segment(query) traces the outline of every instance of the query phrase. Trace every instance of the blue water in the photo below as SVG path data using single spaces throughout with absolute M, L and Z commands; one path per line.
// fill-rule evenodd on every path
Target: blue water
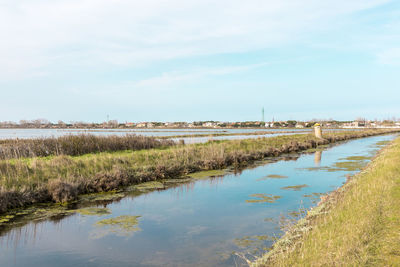
M 24 226 L 5 232 L 0 238 L 0 266 L 231 266 L 245 264 L 237 254 L 241 254 L 251 259 L 253 255 L 259 255 L 263 248 L 271 246 L 273 242 L 273 237 L 279 237 L 282 233 L 279 222 L 282 217 L 293 218 L 291 212 L 314 206 L 319 199 L 305 196 L 314 193 L 326 193 L 339 187 L 346 181 L 346 175 L 357 171 L 341 170 L 333 167 L 335 163 L 347 161 L 348 156 L 373 156 L 380 147 L 375 145 L 379 141 L 392 140 L 395 136 L 378 136 L 346 142 L 316 153 L 299 155 L 293 154 L 273 159 L 272 163 L 260 163 L 237 174 L 229 174 L 223 177 L 210 178 L 195 181 L 164 190 L 147 193 L 136 196 L 127 196 L 120 201 L 106 205 L 113 213 L 100 216 L 90 216 L 75 214 L 56 222 L 52 221 L 32 222 Z M 110 229 L 99 227 L 96 222 L 108 218 L 114 218 L 123 215 L 142 216 L 138 218 L 139 231 L 127 233 L 120 229 Z M 247 200 L 257 200 L 252 194 L 268 194 L 281 197 L 273 203 L 263 202 L 252 203 Z M 307 185 L 297 191 L 282 189 L 284 186 Z M 264 178 L 269 175 L 287 176 L 287 178 Z

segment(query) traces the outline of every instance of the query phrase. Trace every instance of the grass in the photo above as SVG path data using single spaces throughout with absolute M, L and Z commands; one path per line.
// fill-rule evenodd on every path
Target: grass
M 156 148 L 166 147 L 174 145 L 176 144 L 170 140 L 159 140 L 154 137 L 135 135 L 115 136 L 99 136 L 84 134 L 79 135 L 68 135 L 56 138 L 15 139 L 0 140 L 0 159 L 26 158 L 29 157 L 43 157 L 65 155 L 76 156 L 90 153 L 118 151 L 125 150 L 136 150 Z
M 300 130 L 293 131 L 295 130 L 281 131 L 260 131 L 250 132 L 230 133 L 225 132 L 221 133 L 218 133 L 212 132 L 204 134 L 187 134 L 183 135 L 165 136 L 158 137 L 161 139 L 168 139 L 172 138 L 176 139 L 183 138 L 193 138 L 204 137 L 208 137 L 213 138 L 211 137 L 228 136 L 238 136 L 259 135 L 271 135 L 275 134 L 294 133 L 307 133 L 311 132 L 310 128 L 309 130 L 305 129 L 305 130 L 298 131 Z
M 308 215 L 291 228 L 274 246 L 272 250 L 252 264 L 256 266 L 400 266 L 400 141 L 398 137 L 392 145 L 382 151 L 375 160 L 371 163 L 363 171 L 352 178 L 341 188 L 322 199 L 318 206 L 308 212 Z
M 76 199 L 81 194 L 111 191 L 123 186 L 164 179 L 181 177 L 200 171 L 220 170 L 232 166 L 239 168 L 257 160 L 286 153 L 306 150 L 321 145 L 349 139 L 387 133 L 389 131 L 379 130 L 366 131 L 331 133 L 324 135 L 325 139 L 318 139 L 311 135 L 307 134 L 240 140 L 227 140 L 210 142 L 203 144 L 173 146 L 154 149 L 94 153 L 76 156 L 61 155 L 57 156 L 0 160 L 0 213 L 12 209 L 35 203 L 52 201 L 59 202 L 64 202 Z

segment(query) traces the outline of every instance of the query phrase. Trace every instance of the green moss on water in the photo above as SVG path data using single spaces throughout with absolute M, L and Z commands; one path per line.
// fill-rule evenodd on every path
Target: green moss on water
M 163 183 L 158 181 L 153 181 L 149 182 L 143 183 L 136 185 L 135 185 L 131 187 L 140 191 L 149 191 L 159 189 L 164 189 L 165 187 Z
M 274 238 L 270 236 L 266 235 L 256 235 L 252 236 L 245 236 L 241 238 L 237 238 L 234 240 L 234 244 L 242 250 L 245 250 L 241 252 L 249 253 L 253 255 L 258 255 L 256 254 L 262 253 L 270 249 L 270 247 L 266 246 L 267 242 L 272 241 Z
M 259 241 L 273 240 L 272 239 L 270 236 L 266 235 L 255 235 L 253 236 L 245 236 L 241 238 L 236 238 L 234 241 L 235 245 L 239 246 L 240 247 L 247 247 L 251 246 L 258 245 L 262 242 Z
M 367 162 L 363 161 L 344 161 L 340 162 L 336 162 L 333 166 L 339 169 L 346 171 L 357 171 L 361 169 L 367 165 Z
M 142 216 L 122 215 L 114 218 L 110 218 L 101 220 L 95 223 L 94 226 L 96 227 L 95 231 L 91 233 L 91 237 L 95 239 L 103 237 L 110 234 L 114 234 L 120 236 L 129 236 L 136 232 L 140 230 L 138 225 L 139 221 L 138 219 Z
M 74 211 L 77 213 L 78 213 L 82 215 L 91 216 L 101 216 L 111 214 L 111 210 L 107 208 L 100 208 L 92 207 L 90 208 L 85 208 L 76 210 L 72 210 L 73 213 Z
M 111 192 L 105 192 L 89 194 L 82 195 L 79 197 L 79 201 L 84 202 L 88 201 L 90 202 L 107 201 L 111 201 L 120 199 L 126 196 L 125 195 L 125 194 L 121 192 L 113 191 L 109 191 Z
M 196 172 L 189 175 L 189 177 L 196 179 L 202 179 L 211 177 L 222 176 L 226 174 L 228 172 L 225 170 L 210 170 L 206 171 Z
M 303 188 L 308 187 L 308 185 L 304 184 L 300 185 L 288 186 L 280 188 L 283 190 L 288 190 L 299 191 Z
M 246 200 L 247 203 L 273 203 L 277 200 L 281 198 L 281 196 L 274 195 L 270 194 L 253 194 L 249 196 L 253 198 L 257 198 L 259 199 L 254 199 Z
M 351 156 L 346 158 L 340 159 L 342 160 L 353 161 L 362 161 L 369 160 L 373 157 L 369 156 Z
M 193 181 L 192 180 L 191 178 L 181 178 L 177 179 L 169 179 L 163 180 L 164 185 L 172 185 L 181 184 L 189 182 Z

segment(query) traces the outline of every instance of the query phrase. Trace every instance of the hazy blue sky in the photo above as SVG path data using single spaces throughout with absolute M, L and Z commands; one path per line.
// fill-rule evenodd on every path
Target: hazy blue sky
M 13 120 L 43 118 L 68 121 L 102 121 L 107 118 L 128 121 L 261 120 L 261 107 L 265 108 L 266 119 L 304 119 L 320 118 L 353 119 L 360 116 L 374 118 L 400 117 L 400 1 L 372 0 L 273 0 L 217 0 L 145 0 L 0 0 L 0 120 Z

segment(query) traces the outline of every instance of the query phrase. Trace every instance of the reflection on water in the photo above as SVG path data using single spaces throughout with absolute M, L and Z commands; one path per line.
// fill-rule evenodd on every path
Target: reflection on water
M 314 157 L 314 162 L 316 167 L 319 167 L 321 162 L 322 152 L 323 151 L 317 151 L 313 154 L 315 154 Z
M 267 250 L 282 233 L 282 224 L 303 217 L 306 209 L 318 202 L 320 195 L 340 186 L 346 181 L 345 174 L 352 174 L 362 167 L 379 148 L 375 143 L 390 140 L 394 136 L 379 136 L 355 140 L 327 149 L 323 152 L 324 156 L 313 154 L 293 154 L 262 162 L 258 162 L 249 168 L 220 177 L 182 180 L 176 179 L 161 181 L 146 187 L 130 187 L 124 192 L 83 196 L 82 203 L 64 207 L 54 205 L 31 208 L 24 216 L 23 211 L 16 212 L 6 222 L 0 223 L 0 266 L 200 266 L 231 266 L 245 264 L 245 258 L 249 259 Z M 95 204 L 87 204 L 94 200 Z M 26 221 L 19 220 L 22 216 Z

